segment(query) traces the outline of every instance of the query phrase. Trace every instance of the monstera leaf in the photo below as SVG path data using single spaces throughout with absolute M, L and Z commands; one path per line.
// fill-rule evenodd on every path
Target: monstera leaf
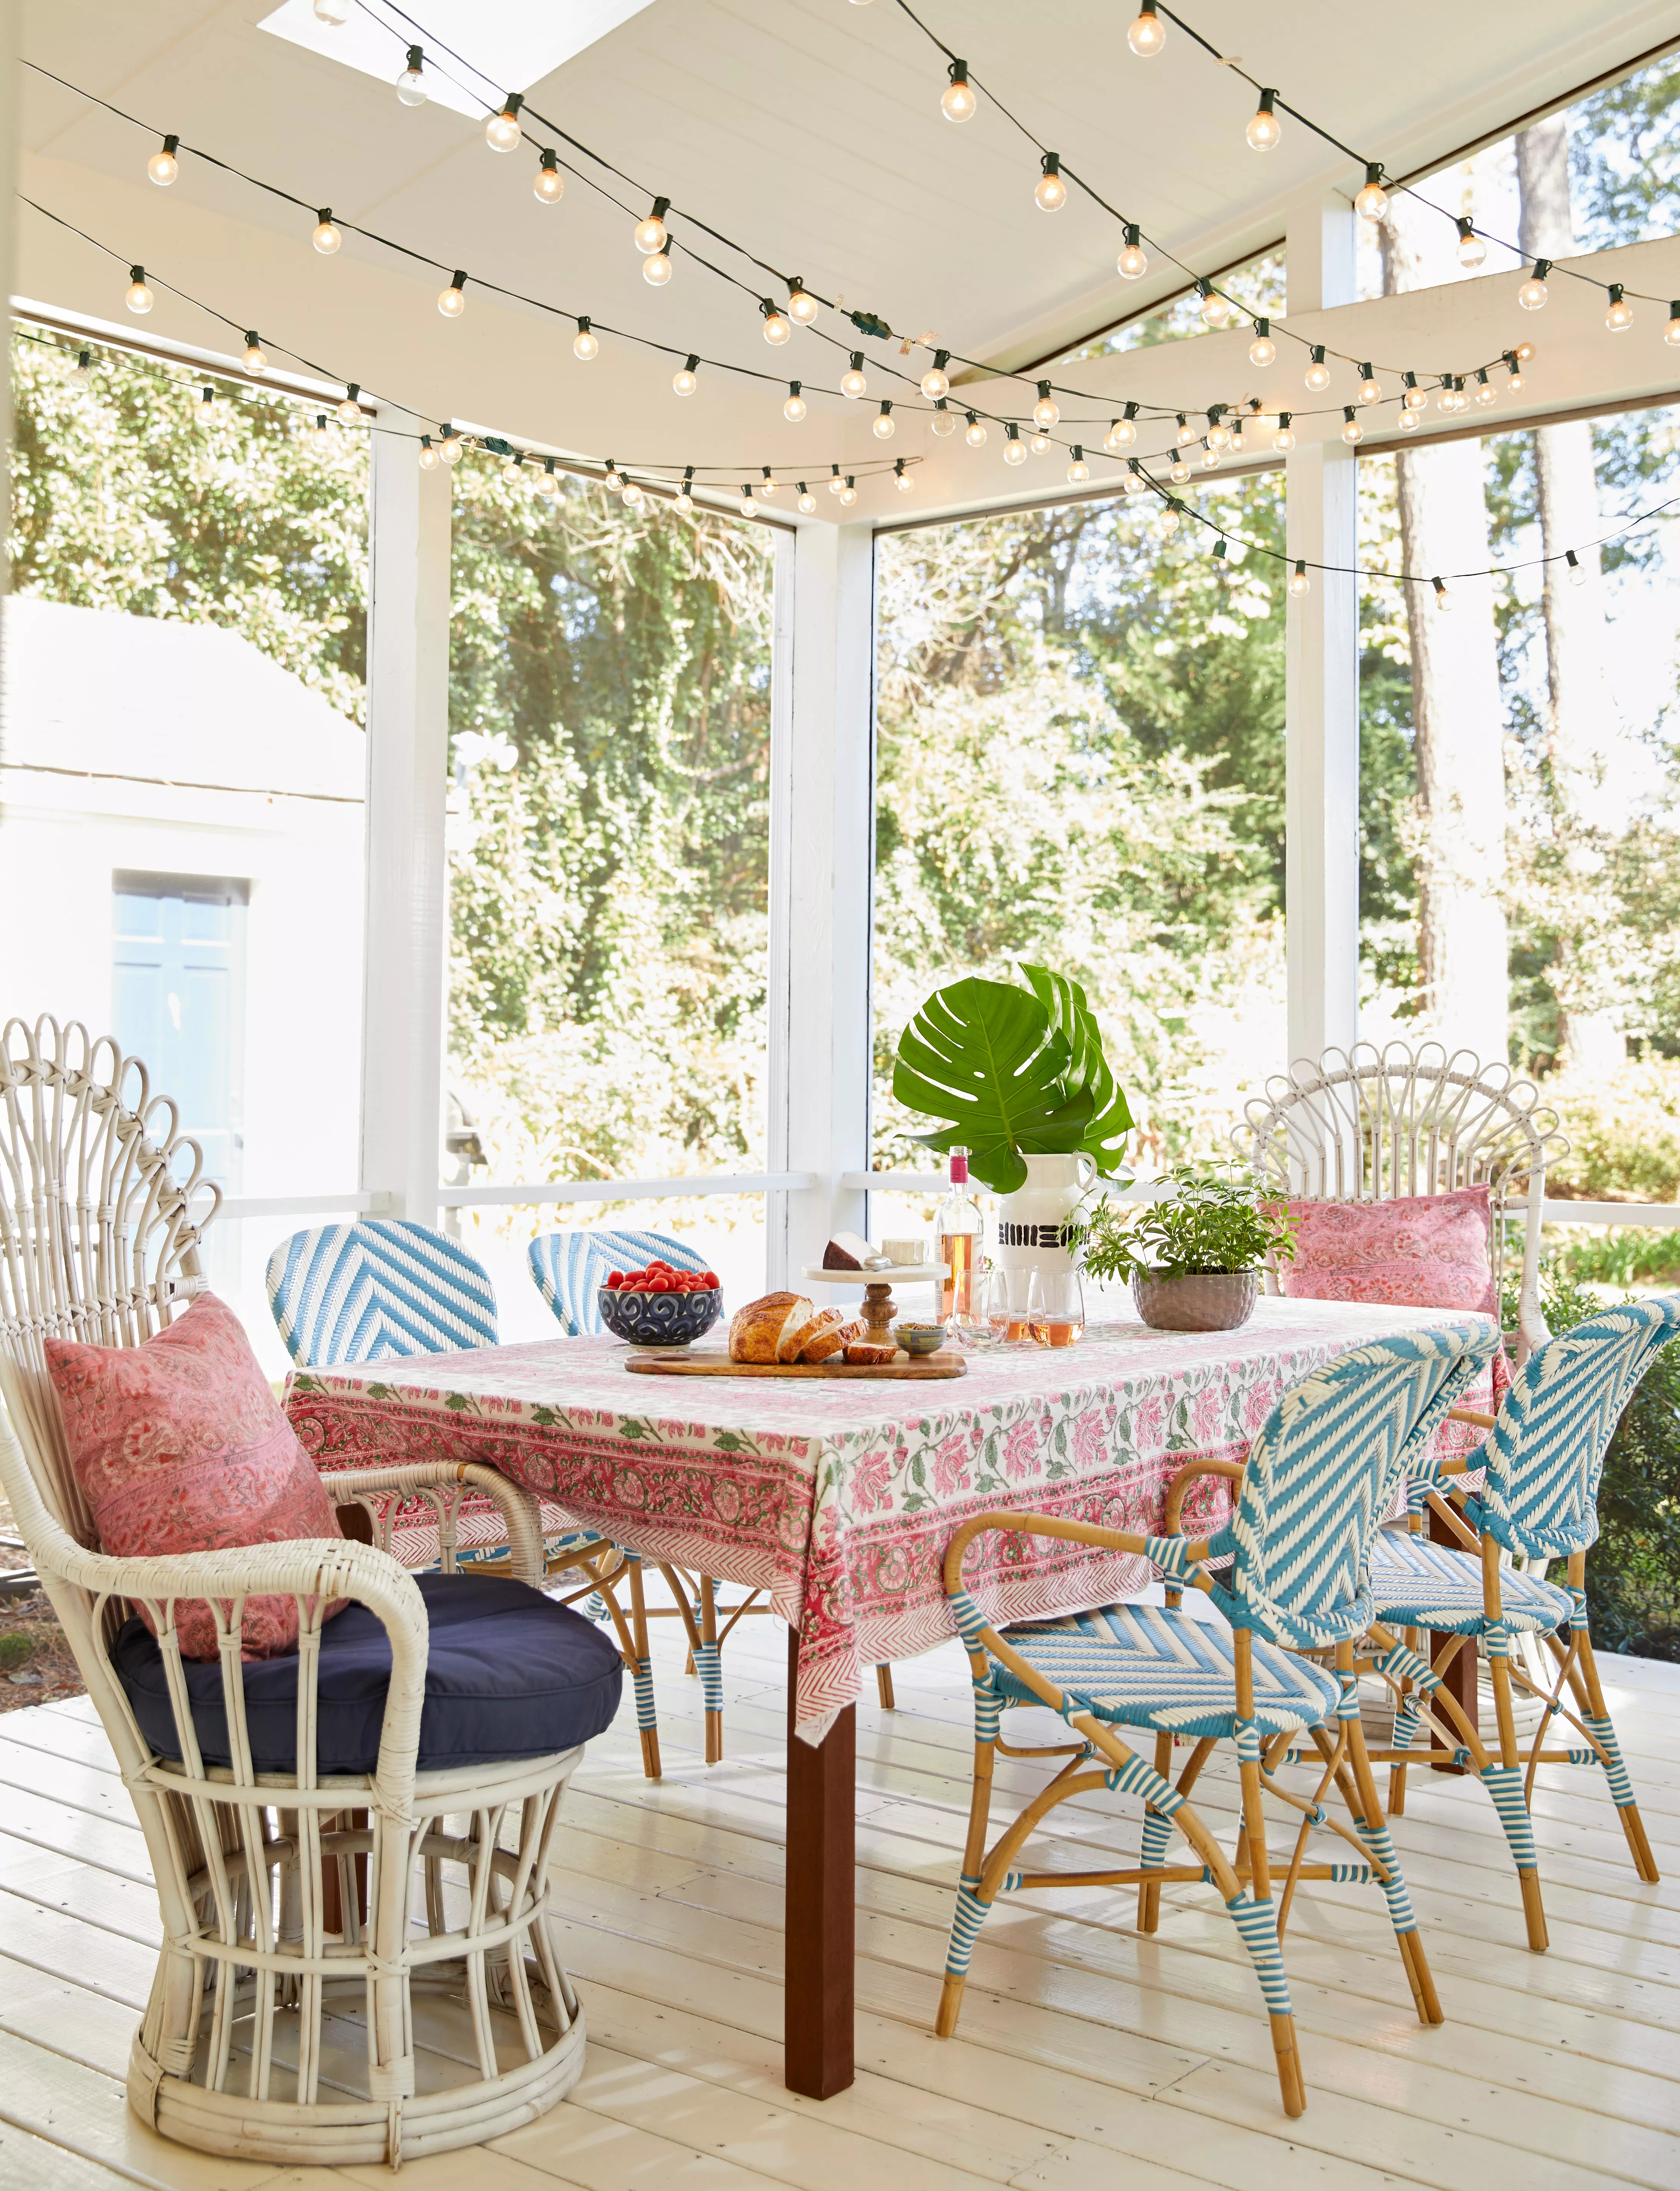
M 1106 1061 L 1099 1031 L 1081 984 L 1042 966 L 1020 961 L 1020 970 L 1049 1013 L 1051 1027 L 1068 1043 L 1072 1060 L 1063 1084 L 1069 1098 L 1085 1092 L 1091 1096 L 1093 1113 L 1080 1147 L 1096 1160 L 1101 1175 L 1112 1177 L 1122 1155 L 1125 1135 L 1134 1123 L 1127 1101 Z
M 1067 1080 L 1075 1061 L 1069 1041 L 1051 1024 L 1051 1010 L 1038 995 L 1013 985 L 971 976 L 932 993 L 901 1039 L 893 1079 L 894 1096 L 909 1108 L 954 1123 L 939 1132 L 918 1138 L 941 1152 L 965 1144 L 973 1176 L 997 1192 L 1014 1192 L 1027 1180 L 1022 1154 L 1073 1153 L 1085 1147 L 1096 1107 L 1089 1087 L 1070 1092 Z

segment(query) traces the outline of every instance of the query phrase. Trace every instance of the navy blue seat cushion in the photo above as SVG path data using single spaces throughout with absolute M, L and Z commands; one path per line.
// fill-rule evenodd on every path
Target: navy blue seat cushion
M 601 1732 L 612 1722 L 619 1699 L 624 1662 L 609 1636 L 584 1617 L 509 1578 L 424 1573 L 414 1577 L 426 1605 L 430 1641 L 417 1769 L 441 1771 L 535 1758 L 570 1749 Z M 375 1769 L 390 1667 L 390 1643 L 382 1624 L 367 1608 L 354 1602 L 323 1625 L 319 1658 L 317 1768 L 320 1776 L 367 1775 Z M 295 1652 L 244 1664 L 245 1705 L 253 1764 L 259 1772 L 291 1774 L 295 1769 L 298 1656 Z M 160 1756 L 180 1759 L 161 1651 L 139 1618 L 130 1617 L 116 1639 L 112 1659 L 143 1733 Z M 231 1763 L 219 1664 L 184 1661 L 197 1739 L 206 1766 Z

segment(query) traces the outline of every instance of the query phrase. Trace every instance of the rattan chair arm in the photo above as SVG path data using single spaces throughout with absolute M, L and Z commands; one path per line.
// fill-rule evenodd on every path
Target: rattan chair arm
M 1190 1482 L 1201 1477 L 1216 1476 L 1239 1482 L 1244 1475 L 1246 1464 L 1213 1459 L 1194 1460 L 1182 1466 L 1171 1478 L 1167 1492 L 1162 1534 L 1179 1535 L 1183 1501 Z
M 988 1533 L 1050 1536 L 1109 1550 L 1148 1556 L 1149 1539 L 1138 1533 L 1112 1529 L 1046 1514 L 993 1510 L 972 1517 L 954 1534 L 948 1547 L 943 1563 L 944 1586 L 948 1595 L 962 1587 L 962 1565 L 968 1546 L 977 1534 Z M 1185 1540 L 1186 1556 L 1195 1562 L 1206 1556 L 1207 1539 Z
M 330 1495 L 389 1493 L 405 1494 L 458 1484 L 486 1493 L 501 1510 L 507 1528 L 514 1574 L 519 1579 L 535 1585 L 544 1579 L 544 1556 L 539 1505 L 535 1495 L 493 1468 L 474 1463 L 429 1462 L 324 1471 L 322 1478 Z
M 1490 1431 L 1495 1426 L 1495 1417 L 1481 1411 L 1467 1408 L 1454 1408 L 1448 1411 L 1446 1420 L 1470 1424 Z

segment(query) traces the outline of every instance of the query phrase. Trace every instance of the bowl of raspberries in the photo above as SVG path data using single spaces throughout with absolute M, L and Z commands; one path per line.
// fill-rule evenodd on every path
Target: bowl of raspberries
M 657 1258 L 643 1268 L 628 1272 L 612 1271 L 599 1291 L 599 1306 L 606 1327 L 621 1340 L 637 1346 L 681 1346 L 700 1337 L 717 1321 L 721 1311 L 721 1283 L 714 1272 L 680 1271 Z

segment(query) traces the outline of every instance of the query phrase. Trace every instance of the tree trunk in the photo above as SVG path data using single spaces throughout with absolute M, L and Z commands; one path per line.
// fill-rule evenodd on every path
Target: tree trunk
M 1598 554 L 1580 545 L 1601 531 L 1591 424 L 1580 421 L 1538 428 L 1534 435 L 1538 509 L 1544 553 L 1552 558 L 1574 547 L 1589 578 L 1585 586 L 1572 583 L 1566 564 L 1548 561 L 1544 574 L 1543 611 L 1548 676 L 1547 752 L 1556 822 L 1574 898 L 1592 887 L 1604 862 L 1593 841 L 1607 762 L 1604 622 L 1597 578 Z M 1518 134 L 1515 142 L 1520 199 L 1519 245 L 1528 258 L 1562 258 L 1575 248 L 1569 191 L 1569 134 L 1567 118 L 1560 114 Z M 1557 949 L 1560 1048 L 1570 1062 L 1596 1073 L 1611 1071 L 1626 1060 L 1626 1040 L 1613 1015 L 1569 979 L 1578 958 L 1573 936 L 1563 933 Z
M 1489 555 L 1482 449 L 1470 441 L 1419 449 L 1399 448 L 1396 456 L 1404 567 L 1425 581 L 1406 587 L 1418 791 L 1419 953 L 1422 986 L 1421 1025 L 1451 1049 L 1464 1044 L 1489 1060 L 1504 1060 L 1507 1051 L 1508 951 L 1504 902 L 1506 795 L 1503 757 L 1503 717 L 1490 580 L 1453 580 L 1453 572 L 1486 569 Z M 1382 237 L 1385 290 L 1391 293 L 1432 286 L 1459 277 L 1448 224 L 1398 194 Z M 1438 607 L 1428 579 L 1438 573 L 1447 581 L 1451 607 Z

